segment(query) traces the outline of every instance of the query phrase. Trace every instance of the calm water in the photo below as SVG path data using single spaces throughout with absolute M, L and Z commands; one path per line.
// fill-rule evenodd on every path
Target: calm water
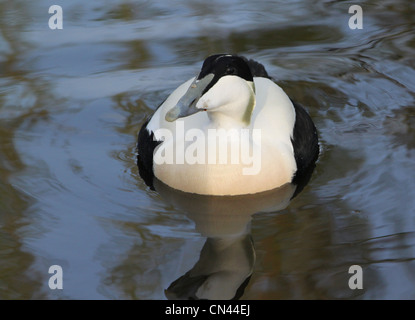
M 202 289 L 208 297 L 229 298 L 238 293 L 239 299 L 415 299 L 415 5 L 413 1 L 360 1 L 363 9 L 363 30 L 348 28 L 348 1 L 225 1 L 55 1 L 63 7 L 63 30 L 50 30 L 48 25 L 50 1 L 2 1 L 0 5 L 0 299 L 165 299 L 169 297 L 184 297 Z M 168 190 L 150 191 L 140 178 L 135 162 L 136 135 L 143 121 L 174 88 L 197 73 L 205 56 L 219 52 L 237 53 L 259 60 L 290 96 L 307 107 L 319 131 L 322 152 L 309 184 L 289 203 L 292 188 L 279 190 L 277 195 L 240 199 L 230 202 L 177 195 Z M 63 269 L 63 290 L 49 290 L 49 266 L 57 264 Z M 350 265 L 362 266 L 363 289 L 351 290 L 348 285 Z M 199 288 L 206 273 L 211 275 L 213 289 Z M 197 280 L 188 285 L 191 274 Z

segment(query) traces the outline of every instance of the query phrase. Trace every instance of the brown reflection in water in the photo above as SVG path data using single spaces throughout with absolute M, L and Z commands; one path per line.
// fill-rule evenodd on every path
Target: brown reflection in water
M 32 268 L 35 258 L 25 247 L 25 232 L 31 233 L 30 227 L 33 222 L 30 213 L 31 198 L 13 187 L 12 178 L 14 174 L 24 169 L 24 167 L 15 149 L 13 141 L 15 132 L 21 120 L 9 122 L 2 119 L 0 123 L 0 240 L 0 299 L 29 299 L 33 298 L 38 299 L 45 297 L 40 289 L 44 283 L 44 277 Z
M 23 166 L 13 144 L 13 140 L 15 125 L 8 124 L 2 119 L 0 123 L 0 238 L 0 299 L 26 299 L 36 297 L 42 297 L 35 288 L 39 286 L 39 280 L 34 279 L 34 273 L 27 275 L 34 260 L 33 256 L 24 250 L 21 230 L 30 224 L 30 219 L 27 221 L 25 212 L 29 206 L 31 199 L 14 188 L 10 182 L 10 178 L 14 172 L 21 170 Z
M 45 275 L 40 274 L 34 267 L 35 259 L 34 255 L 27 250 L 25 237 L 36 232 L 31 226 L 34 218 L 30 209 L 34 201 L 30 196 L 15 188 L 13 182 L 14 177 L 26 168 L 15 148 L 15 140 L 17 132 L 24 126 L 29 126 L 33 124 L 47 116 L 47 111 L 40 109 L 45 88 L 42 84 L 30 77 L 29 73 L 21 68 L 21 58 L 28 46 L 19 36 L 26 26 L 30 10 L 25 1 L 0 1 L 0 33 L 3 39 L 3 50 L 0 54 L 0 81 L 8 86 L 0 94 L 0 251 L 0 299 L 41 299 L 47 297 L 42 290 L 45 283 Z

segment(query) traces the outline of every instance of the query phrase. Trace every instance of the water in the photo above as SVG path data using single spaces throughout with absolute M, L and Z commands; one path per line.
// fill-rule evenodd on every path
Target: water
M 415 299 L 415 293 L 415 130 L 414 100 L 415 96 L 415 4 L 411 1 L 363 1 L 363 29 L 349 30 L 349 2 L 319 1 L 225 1 L 81 1 L 60 2 L 63 8 L 63 30 L 48 29 L 50 1 L 0 1 L 0 299 L 165 299 L 174 288 L 184 294 L 175 281 L 191 270 L 195 274 L 220 270 L 218 278 L 226 285 L 211 295 L 239 293 L 239 299 Z M 168 192 L 163 195 L 148 189 L 139 176 L 135 161 L 136 135 L 143 121 L 173 89 L 196 73 L 205 57 L 218 52 L 238 53 L 260 61 L 290 96 L 307 107 L 319 131 L 322 152 L 309 184 L 290 203 L 283 192 L 280 203 L 270 203 L 265 199 L 244 199 L 239 207 L 234 203 L 196 202 L 201 211 L 191 215 L 193 199 L 181 201 Z M 51 290 L 48 285 L 50 266 L 58 264 L 63 269 L 63 289 Z M 362 266 L 363 289 L 350 290 L 348 269 L 353 265 Z M 264 205 L 275 206 L 272 210 L 251 215 L 252 211 L 266 211 Z M 235 215 L 218 214 L 224 210 Z

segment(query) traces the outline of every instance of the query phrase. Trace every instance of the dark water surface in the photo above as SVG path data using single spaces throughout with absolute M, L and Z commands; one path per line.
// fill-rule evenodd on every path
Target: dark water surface
M 351 2 L 321 1 L 120 1 L 5 1 L 0 1 L 0 299 L 160 299 L 197 290 L 198 283 L 186 288 L 174 280 L 187 281 L 189 269 L 202 280 L 202 274 L 210 273 L 220 288 L 204 289 L 211 297 L 228 298 L 238 292 L 240 299 L 415 299 L 415 4 L 412 0 Z M 148 189 L 139 176 L 135 161 L 136 135 L 143 121 L 174 88 L 196 74 L 206 56 L 219 52 L 237 53 L 259 60 L 291 97 L 307 107 L 319 131 L 322 151 L 312 178 L 302 192 L 289 203 L 290 188 L 279 194 L 280 203 L 270 203 L 268 198 L 239 200 L 233 204 L 174 197 L 168 191 L 164 196 Z M 48 9 L 54 3 L 63 7 L 63 30 L 50 30 Z M 363 9 L 363 29 L 351 30 L 348 25 L 350 4 L 360 4 Z M 51 290 L 48 285 L 50 266 L 57 264 L 63 269 L 63 290 Z M 350 290 L 348 269 L 353 265 L 362 266 L 363 289 Z M 252 211 L 268 211 L 251 216 Z

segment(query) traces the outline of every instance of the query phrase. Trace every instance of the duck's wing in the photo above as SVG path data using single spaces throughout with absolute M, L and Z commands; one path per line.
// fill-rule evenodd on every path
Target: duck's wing
M 149 118 L 142 126 L 139 132 L 137 142 L 137 165 L 139 170 L 139 174 L 146 184 L 150 189 L 154 190 L 153 181 L 154 176 L 153 167 L 153 156 L 155 148 L 162 142 L 158 141 L 154 138 L 154 133 L 147 128 L 148 123 L 151 119 Z
M 313 171 L 315 162 L 317 159 L 319 152 L 318 134 L 315 126 L 310 116 L 303 106 L 296 102 L 292 101 L 295 109 L 295 123 L 293 133 L 292 142 L 294 149 L 294 154 L 297 165 L 297 171 L 293 180 L 294 184 L 300 183 L 300 180 L 309 179 L 308 175 Z
M 310 116 L 303 106 L 296 102 L 290 99 L 295 109 L 295 122 L 293 132 L 292 142 L 294 149 L 294 153 L 297 166 L 297 172 L 292 182 L 296 182 L 314 168 L 314 164 L 317 159 L 319 152 L 318 136 L 316 128 Z M 267 78 L 275 83 L 275 81 L 267 72 L 262 64 L 254 60 L 243 57 L 248 64 L 254 77 Z
M 194 78 L 191 78 L 176 89 L 156 108 L 152 116 L 144 122 L 139 132 L 137 142 L 137 164 L 139 169 L 139 173 L 142 178 L 149 187 L 154 191 L 153 180 L 154 176 L 153 165 L 153 159 L 154 151 L 159 144 L 163 142 L 163 140 L 158 133 L 157 135 L 158 129 L 167 129 L 174 137 L 176 133 L 176 124 L 165 120 L 166 113 L 172 108 L 188 89 Z M 202 112 L 194 115 L 190 121 L 189 126 L 198 128 L 203 118 L 208 116 Z M 185 128 L 190 119 L 184 118 L 183 121 Z

